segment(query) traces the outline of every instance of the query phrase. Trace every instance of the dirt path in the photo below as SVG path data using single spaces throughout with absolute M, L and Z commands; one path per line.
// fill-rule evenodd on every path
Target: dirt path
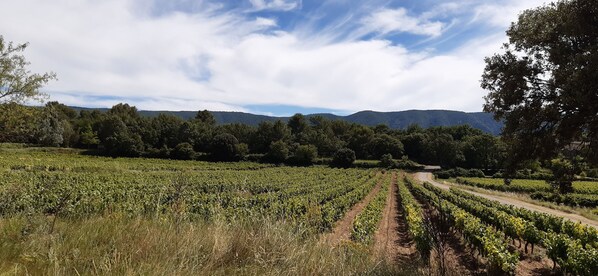
M 399 199 L 397 185 L 396 187 L 397 176 L 396 172 L 393 172 L 391 184 L 386 202 L 386 206 L 383 212 L 383 216 L 374 237 L 374 251 L 377 256 L 385 258 L 388 262 L 396 264 L 406 264 L 414 261 L 417 255 L 414 243 L 408 233 L 406 222 L 402 212 L 399 207 Z
M 399 266 L 416 268 L 420 263 L 419 258 L 415 244 L 408 231 L 408 227 L 404 213 L 400 207 L 401 203 L 396 182 L 398 176 L 394 172 L 392 176 L 392 181 L 382 219 L 375 234 L 374 241 L 374 253 L 389 262 Z M 468 253 L 467 249 L 455 235 L 451 235 L 448 239 L 447 251 L 445 253 L 448 269 L 448 275 L 480 275 L 484 272 L 483 267 L 479 266 L 477 261 Z M 438 257 L 434 251 L 431 257 L 431 271 L 425 268 L 419 267 L 419 271 L 424 274 L 428 274 L 436 270 L 437 262 L 435 261 Z M 431 215 L 431 209 L 426 209 L 427 216 Z
M 327 233 L 321 236 L 320 241 L 327 243 L 333 246 L 337 246 L 341 241 L 345 240 L 349 240 L 351 234 L 353 222 L 355 218 L 367 205 L 375 196 L 379 191 L 382 185 L 386 179 L 386 176 L 381 176 L 376 185 L 365 198 L 356 204 L 345 214 L 343 218 L 338 221 L 335 225 L 331 233 Z
M 462 190 L 481 197 L 497 201 L 503 204 L 507 204 L 512 205 L 530 210 L 544 213 L 562 217 L 569 220 L 576 222 L 581 222 L 592 226 L 598 229 L 598 221 L 595 221 L 576 214 L 567 213 L 562 211 L 549 208 L 542 206 L 537 205 L 512 198 L 493 195 L 476 192 L 464 189 Z M 440 188 L 448 190 L 452 185 L 444 183 L 439 182 L 434 180 L 431 173 L 423 172 L 419 172 L 414 174 L 415 178 L 420 181 L 430 182 L 432 184 Z

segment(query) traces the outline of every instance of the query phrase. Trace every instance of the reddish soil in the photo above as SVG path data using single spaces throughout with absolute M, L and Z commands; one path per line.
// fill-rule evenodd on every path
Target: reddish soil
M 444 236 L 445 246 L 444 257 L 445 259 L 446 275 L 487 275 L 485 264 L 476 257 L 460 236 L 459 234 L 453 231 L 447 231 Z M 425 216 L 434 224 L 436 229 L 441 229 L 438 225 L 439 219 L 439 214 L 437 211 L 426 204 L 422 205 L 425 210 Z M 439 253 L 433 249 L 430 260 L 430 266 L 431 274 L 438 274 L 439 268 Z
M 400 208 L 401 204 L 396 184 L 397 176 L 395 172 L 393 179 L 382 220 L 375 235 L 374 251 L 377 256 L 385 258 L 389 262 L 393 263 L 398 266 L 414 267 L 419 266 L 421 274 L 430 274 L 434 275 L 438 270 L 438 253 L 434 250 L 431 255 L 430 266 L 424 266 L 422 268 L 414 241 L 408 232 L 408 228 L 403 210 Z M 486 275 L 484 267 L 470 252 L 463 242 L 458 236 L 458 234 L 450 232 L 446 237 L 445 263 L 447 268 L 447 275 Z M 425 209 L 425 215 L 430 218 L 432 222 L 437 221 L 437 213 L 430 209 Z
M 546 249 L 540 246 L 536 245 L 532 254 L 531 249 L 531 244 L 528 248 L 528 253 L 525 252 L 525 242 L 519 243 L 519 241 L 515 241 L 510 244 L 510 248 L 514 251 L 518 251 L 520 256 L 520 261 L 515 271 L 515 275 L 559 275 L 561 274 L 559 270 L 552 270 L 553 262 L 546 256 Z
M 537 276 L 544 275 L 560 275 L 561 273 L 557 270 L 552 270 L 552 261 L 546 257 L 542 257 L 538 254 L 535 253 L 531 256 L 523 256 L 518 265 L 515 271 L 515 275 L 539 275 Z
M 392 183 L 389 190 L 386 206 L 383 212 L 383 217 L 374 236 L 374 252 L 378 257 L 385 258 L 387 262 L 398 264 L 413 264 L 417 258 L 417 254 L 415 246 L 411 238 L 408 233 L 407 225 L 402 211 L 399 207 L 400 203 L 396 184 L 397 176 L 396 172 L 393 172 L 392 179 Z
M 337 246 L 343 241 L 349 240 L 351 234 L 353 222 L 356 217 L 368 204 L 378 193 L 385 178 L 385 176 L 381 177 L 376 185 L 365 198 L 355 205 L 345 214 L 343 218 L 337 221 L 331 233 L 327 233 L 323 235 L 320 240 L 321 242 L 325 242 L 333 246 Z

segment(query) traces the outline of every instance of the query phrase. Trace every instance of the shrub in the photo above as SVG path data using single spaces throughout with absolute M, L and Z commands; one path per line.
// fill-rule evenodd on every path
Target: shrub
M 482 178 L 486 176 L 485 175 L 482 170 L 476 169 L 469 169 L 467 173 L 467 177 L 478 177 Z
M 245 160 L 245 159 L 249 152 L 249 148 L 248 144 L 244 143 L 239 143 L 235 145 L 235 159 L 238 160 Z
M 277 141 L 270 144 L 270 149 L 268 153 L 264 156 L 264 161 L 274 163 L 281 163 L 285 162 L 288 157 L 289 153 L 289 150 L 286 143 L 281 140 Z
M 311 145 L 301 145 L 297 147 L 293 156 L 290 160 L 292 164 L 303 166 L 308 166 L 312 165 L 317 157 L 317 149 L 315 146 Z
M 352 166 L 355 161 L 356 158 L 355 153 L 353 150 L 346 148 L 342 148 L 335 152 L 332 159 L 331 164 L 333 167 L 348 168 Z
M 150 148 L 146 150 L 146 154 L 145 155 L 146 157 L 155 158 L 164 158 L 162 159 L 170 158 L 171 156 L 171 149 L 164 145 L 162 148 L 158 149 L 154 148 Z
M 535 192 L 529 195 L 532 199 L 552 202 L 566 205 L 571 206 L 594 207 L 598 207 L 598 195 L 590 194 L 573 194 L 575 193 L 561 195 L 561 194 L 552 193 L 548 192 Z
M 195 158 L 196 154 L 195 150 L 194 152 L 193 146 L 189 143 L 185 142 L 184 143 L 180 143 L 172 150 L 171 155 L 172 158 L 182 160 L 191 160 Z
M 587 177 L 596 178 L 598 178 L 598 168 L 593 168 L 595 169 L 589 169 L 586 173 Z
M 382 156 L 379 163 L 380 168 L 381 167 L 388 168 L 393 168 L 397 167 L 397 164 L 390 153 L 388 153 L 383 155 Z
M 438 178 L 445 179 L 459 177 L 477 177 L 481 178 L 485 177 L 485 175 L 482 170 L 476 169 L 469 169 L 469 170 L 461 168 L 456 168 L 452 169 L 439 171 L 434 173 Z
M 215 135 L 212 141 L 210 149 L 211 149 L 212 158 L 218 161 L 233 161 L 239 159 L 238 152 L 239 149 L 237 145 L 239 144 L 235 136 L 227 133 Z
M 435 174 L 437 178 L 444 179 L 448 179 L 452 177 L 453 177 L 450 171 L 444 170 L 443 171 L 439 171 L 434 173 Z
M 424 169 L 425 166 L 424 166 L 413 161 L 408 159 L 407 156 L 403 156 L 401 159 L 396 162 L 396 168 L 400 169 L 411 170 L 420 170 Z

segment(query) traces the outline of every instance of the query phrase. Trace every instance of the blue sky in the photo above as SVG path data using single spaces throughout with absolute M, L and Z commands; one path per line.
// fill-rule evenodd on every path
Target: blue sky
M 54 0 L 8 0 L 0 2 L 0 34 L 10 41 L 31 43 L 25 53 L 34 72 L 55 71 L 59 79 L 44 88 L 51 99 L 72 105 L 94 107 L 109 107 L 119 102 L 127 102 L 141 109 L 158 110 L 231 110 L 273 115 L 287 115 L 295 113 L 327 112 L 346 114 L 362 110 L 394 111 L 413 109 L 444 109 L 468 111 L 481 111 L 485 93 L 478 84 L 484 66 L 483 58 L 500 50 L 501 44 L 507 41 L 505 30 L 522 10 L 543 5 L 544 0 L 447 0 L 369 0 L 359 1 L 337 0 L 321 1 L 303 0 L 237 0 L 233 1 L 185 0 L 160 1 L 156 0 Z

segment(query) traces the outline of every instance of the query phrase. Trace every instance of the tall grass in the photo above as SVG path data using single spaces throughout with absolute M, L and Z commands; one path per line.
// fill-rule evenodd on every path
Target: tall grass
M 375 260 L 367 249 L 349 244 L 335 248 L 318 242 L 316 237 L 302 235 L 301 230 L 284 223 L 265 220 L 253 221 L 226 222 L 174 221 L 168 218 L 132 218 L 116 214 L 111 214 L 84 219 L 59 219 L 51 231 L 51 220 L 44 216 L 22 216 L 0 219 L 0 274 L 63 275 L 253 275 L 371 275 L 401 274 L 395 268 Z

